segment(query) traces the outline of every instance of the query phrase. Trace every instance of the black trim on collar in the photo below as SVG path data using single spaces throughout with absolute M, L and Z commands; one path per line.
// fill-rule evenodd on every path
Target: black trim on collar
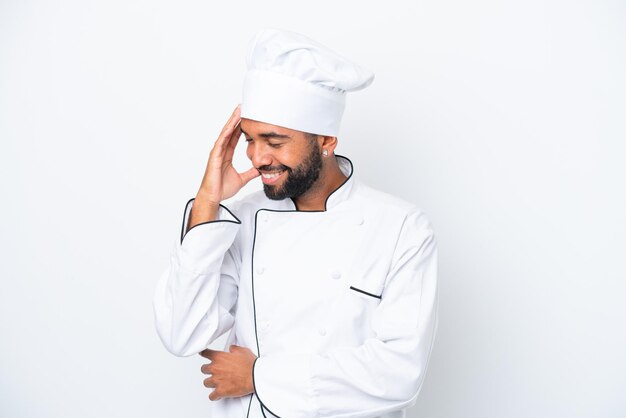
M 350 290 L 351 289 L 369 296 L 380 299 L 382 298 L 382 295 L 376 295 L 365 291 L 357 288 L 353 286 L 350 286 Z
M 297 206 L 294 199 L 291 196 L 290 198 L 296 211 L 301 212 L 320 212 L 327 211 L 327 203 L 330 197 L 338 190 L 347 183 L 348 180 L 353 176 L 354 172 L 354 166 L 351 160 L 344 156 L 339 154 L 335 154 L 335 160 L 337 157 L 341 157 L 347 160 L 351 168 L 350 173 L 344 181 L 334 190 L 329 194 L 325 200 L 324 205 L 324 210 L 297 210 Z
M 237 224 L 241 224 L 241 220 L 234 215 L 225 205 L 219 204 L 219 206 L 223 208 L 231 214 L 237 221 L 227 220 L 222 220 L 218 219 L 210 221 L 199 223 L 195 225 L 187 231 L 184 231 L 186 214 L 187 214 L 187 209 L 190 203 L 196 199 L 191 197 L 188 201 L 185 207 L 181 229 L 181 246 L 185 236 L 190 231 L 198 226 L 211 223 L 224 222 L 228 222 Z

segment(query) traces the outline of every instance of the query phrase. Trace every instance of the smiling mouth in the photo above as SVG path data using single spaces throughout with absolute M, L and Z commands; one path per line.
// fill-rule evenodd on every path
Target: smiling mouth
M 282 177 L 283 173 L 287 170 L 282 170 L 280 171 L 276 171 L 268 173 L 261 173 L 262 181 L 263 183 L 267 185 L 271 185 L 278 181 L 278 179 Z
M 270 173 L 262 173 L 263 178 L 270 179 L 276 178 L 277 177 L 281 175 L 285 170 L 281 170 L 283 171 L 278 171 Z

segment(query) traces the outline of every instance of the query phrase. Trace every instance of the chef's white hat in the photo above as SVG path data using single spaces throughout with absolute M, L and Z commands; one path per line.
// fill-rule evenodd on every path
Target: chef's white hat
M 241 117 L 318 135 L 337 136 L 346 101 L 346 93 L 362 89 L 370 85 L 374 78 L 374 73 L 362 67 L 313 40 L 301 34 L 289 31 L 268 28 L 258 31 L 249 44 L 246 58 L 247 70 L 244 82 L 241 106 Z

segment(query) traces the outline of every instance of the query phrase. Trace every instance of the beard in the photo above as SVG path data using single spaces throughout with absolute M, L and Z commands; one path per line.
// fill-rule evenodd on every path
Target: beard
M 303 162 L 294 168 L 284 166 L 282 167 L 286 172 L 286 178 L 281 186 L 277 186 L 264 184 L 264 192 L 269 199 L 276 200 L 281 200 L 288 197 L 295 198 L 300 196 L 310 189 L 319 177 L 323 164 L 321 155 L 319 151 L 319 144 L 315 143 L 310 148 L 310 152 L 305 158 Z

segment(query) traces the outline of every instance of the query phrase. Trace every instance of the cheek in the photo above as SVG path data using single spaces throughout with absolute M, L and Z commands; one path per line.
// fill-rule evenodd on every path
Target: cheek
M 282 161 L 282 163 L 292 168 L 298 165 L 303 161 L 306 156 L 306 152 L 298 148 L 292 147 L 285 147 L 275 153 L 276 157 Z

